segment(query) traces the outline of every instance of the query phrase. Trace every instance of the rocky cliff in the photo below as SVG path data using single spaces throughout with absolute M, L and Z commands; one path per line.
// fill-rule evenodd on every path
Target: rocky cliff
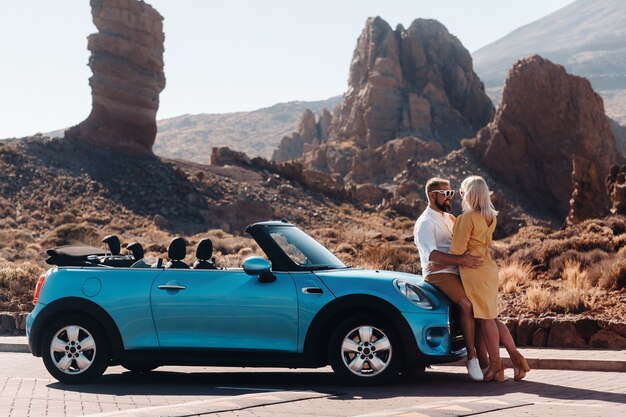
M 349 76 L 349 87 L 342 102 L 338 107 L 336 119 L 333 123 L 333 134 L 340 140 L 354 140 L 360 148 L 375 148 L 394 138 L 411 135 L 426 139 L 437 139 L 449 149 L 459 148 L 459 139 L 473 136 L 476 131 L 491 120 L 494 110 L 481 82 L 473 71 L 471 56 L 458 39 L 449 33 L 442 24 L 434 20 L 416 19 L 407 30 L 400 25 L 394 30 L 380 17 L 367 19 L 366 25 L 358 40 L 351 64 Z
M 416 19 L 407 30 L 400 25 L 394 30 L 380 17 L 367 19 L 366 25 L 358 40 L 351 64 L 349 76 L 349 86 L 333 115 L 328 142 L 315 151 L 304 155 L 303 162 L 305 170 L 329 173 L 340 183 L 349 181 L 382 183 L 387 182 L 404 169 L 408 160 L 425 160 L 441 156 L 444 152 L 459 148 L 460 139 L 471 137 L 491 120 L 494 110 L 481 82 L 473 71 L 471 57 L 458 39 L 450 34 L 442 24 L 433 20 Z M 402 144 L 389 145 L 388 143 L 402 137 Z M 384 155 L 391 155 L 392 159 L 384 160 Z
M 538 56 L 534 56 L 517 62 L 510 71 L 506 81 L 501 104 L 493 121 L 478 133 L 478 143 L 476 148 L 483 156 L 484 163 L 490 171 L 502 181 L 517 189 L 528 200 L 562 218 L 568 214 L 573 189 L 572 174 L 575 167 L 572 160 L 577 159 L 575 176 L 584 187 L 584 195 L 597 196 L 595 200 L 578 201 L 578 207 L 598 206 L 602 212 L 608 207 L 608 198 L 601 181 L 609 173 L 609 168 L 617 159 L 615 137 L 605 113 L 602 100 L 593 90 L 588 80 L 568 74 L 563 67 Z M 580 170 L 589 173 L 584 175 Z M 582 214 L 583 218 L 590 216 Z
M 89 79 L 92 90 L 92 110 L 87 119 L 66 131 L 66 136 L 90 143 L 132 152 L 151 154 L 157 130 L 156 123 L 156 115 L 159 104 L 159 93 L 165 88 L 165 78 L 163 70 L 164 37 L 162 24 L 163 18 L 157 11 L 143 1 L 131 0 L 91 0 L 93 21 L 99 32 L 88 36 L 88 48 L 91 52 L 89 63 L 93 76 Z

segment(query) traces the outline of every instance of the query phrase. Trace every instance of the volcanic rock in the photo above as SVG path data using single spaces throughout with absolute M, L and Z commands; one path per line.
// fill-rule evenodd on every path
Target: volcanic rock
M 350 68 L 349 85 L 341 103 L 335 109 L 327 142 L 321 144 L 317 150 L 303 154 L 303 169 L 331 174 L 339 188 L 348 182 L 382 184 L 390 184 L 395 176 L 407 168 L 407 161 L 425 161 L 442 156 L 450 150 L 459 148 L 461 139 L 472 137 L 493 118 L 494 108 L 472 68 L 471 56 L 456 37 L 452 36 L 441 23 L 433 20 L 416 19 L 407 30 L 399 25 L 395 31 L 380 17 L 367 19 L 366 25 L 358 40 Z
M 588 159 L 600 178 L 604 178 L 617 157 L 615 138 L 604 112 L 602 100 L 592 89 L 587 79 L 567 74 L 564 68 L 537 55 L 518 61 L 510 71 L 506 83 L 501 104 L 493 121 L 478 133 L 478 144 L 473 148 L 483 155 L 484 162 L 493 175 L 521 192 L 537 206 L 550 211 L 563 218 L 567 215 L 573 188 L 572 182 L 573 160 L 574 154 Z M 578 196 L 577 205 L 595 204 L 604 211 L 608 206 L 608 195 L 593 181 L 592 190 L 588 190 Z M 585 199 L 596 194 L 602 197 L 592 202 Z M 594 175 L 579 173 L 577 178 Z
M 573 155 L 572 162 L 573 167 L 572 176 L 572 182 L 573 190 L 570 202 L 570 210 L 567 219 L 567 224 L 576 224 L 586 219 L 597 217 L 601 217 L 606 212 L 605 207 L 596 203 L 605 199 L 605 190 L 598 174 L 596 165 L 592 162 L 584 158 L 577 155 Z
M 626 165 L 618 166 L 620 165 L 614 165 L 610 167 L 610 172 L 606 179 L 606 185 L 611 205 L 611 214 L 617 214 L 626 215 Z
M 165 88 L 165 78 L 163 68 L 164 35 L 161 15 L 149 5 L 142 1 L 132 0 L 91 0 L 93 21 L 99 32 L 88 36 L 88 48 L 91 52 L 89 63 L 93 76 L 89 79 L 92 90 L 92 110 L 87 119 L 66 131 L 66 136 L 90 143 L 126 151 L 147 154 L 151 154 L 157 130 L 156 115 L 159 104 L 159 93 Z
M 289 136 L 285 136 L 275 150 L 272 156 L 272 161 L 285 161 L 295 159 L 300 157 L 305 153 L 312 151 L 318 148 L 321 143 L 325 142 L 328 138 L 328 132 L 332 118 L 327 109 L 323 109 L 317 122 L 314 114 L 311 110 L 306 109 L 302 116 L 301 120 L 298 127 L 298 131 Z
M 444 26 L 435 20 L 416 19 L 406 31 L 400 24 L 394 32 L 381 17 L 367 19 L 366 25 L 358 40 L 351 64 L 348 89 L 332 123 L 331 132 L 338 140 L 353 140 L 362 148 L 375 148 L 394 138 L 412 135 L 425 139 L 437 139 L 449 150 L 458 148 L 460 139 L 472 136 L 493 118 L 494 108 L 484 91 L 483 85 L 474 72 L 470 55 L 457 38 L 450 34 Z

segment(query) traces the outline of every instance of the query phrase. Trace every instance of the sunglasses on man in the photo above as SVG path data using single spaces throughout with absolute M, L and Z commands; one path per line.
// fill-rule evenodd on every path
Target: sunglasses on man
M 454 196 L 455 194 L 455 190 L 433 190 L 432 192 L 443 194 L 444 197 L 446 198 L 450 198 Z

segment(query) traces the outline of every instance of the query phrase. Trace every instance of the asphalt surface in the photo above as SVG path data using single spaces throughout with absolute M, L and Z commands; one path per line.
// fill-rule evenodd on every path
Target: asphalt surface
M 198 367 L 163 367 L 149 373 L 134 374 L 118 366 L 109 368 L 103 377 L 93 384 L 72 386 L 59 383 L 48 374 L 40 359 L 24 352 L 25 337 L 0 337 L 0 417 L 79 416 L 117 417 L 170 416 L 401 416 L 405 417 L 485 415 L 491 417 L 540 416 L 626 416 L 626 351 L 590 351 L 546 349 L 522 349 L 533 369 L 523 381 L 513 381 L 510 367 L 506 372 L 511 379 L 503 383 L 476 383 L 469 380 L 463 366 L 435 366 L 418 376 L 400 377 L 388 385 L 376 387 L 354 387 L 338 385 L 331 368 L 304 370 Z M 578 370 L 601 368 L 608 371 Z

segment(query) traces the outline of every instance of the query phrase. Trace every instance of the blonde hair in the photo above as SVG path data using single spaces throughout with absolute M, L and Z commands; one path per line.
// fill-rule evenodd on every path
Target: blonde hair
M 479 176 L 470 176 L 463 180 L 460 189 L 463 194 L 462 207 L 464 212 L 476 211 L 481 213 L 488 223 L 494 220 L 498 213 L 495 209 L 491 200 L 489 189 L 484 179 Z

